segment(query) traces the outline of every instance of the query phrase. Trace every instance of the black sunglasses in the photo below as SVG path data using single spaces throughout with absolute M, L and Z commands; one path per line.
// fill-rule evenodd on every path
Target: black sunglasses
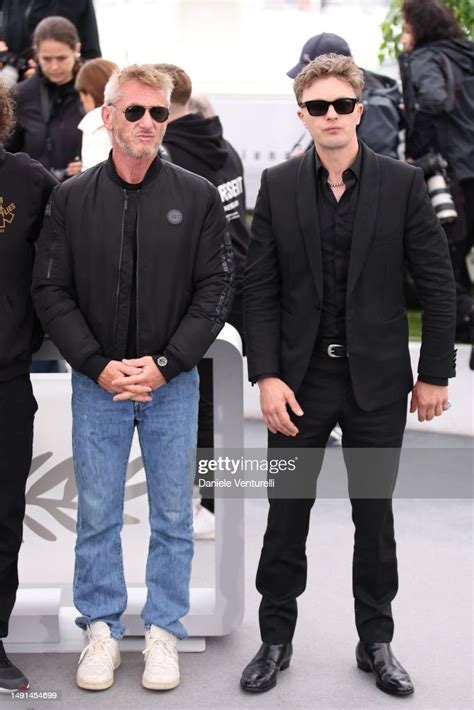
M 122 110 L 127 121 L 131 122 L 135 122 L 139 120 L 144 116 L 146 111 L 148 110 L 152 119 L 156 122 L 161 123 L 165 122 L 168 118 L 170 113 L 168 107 L 158 106 L 146 107 L 139 105 L 131 105 Z
M 300 107 L 306 107 L 310 116 L 322 116 L 326 114 L 330 106 L 333 106 L 337 114 L 344 115 L 353 113 L 355 106 L 358 102 L 358 98 L 341 98 L 333 101 L 319 100 L 311 100 L 301 103 Z

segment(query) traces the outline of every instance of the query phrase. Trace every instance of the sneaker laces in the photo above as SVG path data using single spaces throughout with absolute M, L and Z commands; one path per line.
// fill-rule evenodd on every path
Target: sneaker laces
M 114 670 L 114 663 L 109 650 L 108 643 L 111 637 L 92 639 L 84 648 L 79 659 L 78 666 L 84 660 L 84 666 L 93 665 L 99 669 Z
M 163 639 L 161 638 L 155 638 L 150 643 L 142 652 L 147 663 L 156 664 L 160 666 L 175 667 L 177 659 L 177 653 L 174 645 L 172 645 Z

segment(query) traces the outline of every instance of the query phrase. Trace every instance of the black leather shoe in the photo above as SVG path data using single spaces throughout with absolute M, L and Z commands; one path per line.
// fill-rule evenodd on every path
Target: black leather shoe
M 292 654 L 292 643 L 274 644 L 269 644 L 263 643 L 257 654 L 245 668 L 242 674 L 240 685 L 246 691 L 258 693 L 268 691 L 276 685 L 278 672 L 289 667 Z
M 23 691 L 29 688 L 28 680 L 20 670 L 10 662 L 4 650 L 3 644 L 0 640 L 0 692 L 17 691 Z
M 374 672 L 376 676 L 376 686 L 382 691 L 392 695 L 402 696 L 411 695 L 414 691 L 414 687 L 409 675 L 392 653 L 389 643 L 365 643 L 360 641 L 357 646 L 356 651 L 356 659 L 358 668 L 365 672 Z

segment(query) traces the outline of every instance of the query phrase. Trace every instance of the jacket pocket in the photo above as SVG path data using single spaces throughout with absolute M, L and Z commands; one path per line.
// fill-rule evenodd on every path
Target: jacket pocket
M 395 321 L 402 318 L 402 316 L 406 316 L 407 310 L 405 307 L 399 307 L 398 310 L 394 311 L 395 312 L 387 317 L 384 317 L 382 320 L 383 323 L 387 323 L 393 321 Z

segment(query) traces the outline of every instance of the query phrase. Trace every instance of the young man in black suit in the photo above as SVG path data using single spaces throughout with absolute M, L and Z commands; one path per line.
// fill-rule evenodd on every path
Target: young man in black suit
M 356 129 L 362 114 L 363 76 L 350 57 L 326 53 L 306 66 L 293 83 L 300 117 L 315 142 L 315 149 L 298 158 L 264 171 L 256 206 L 244 284 L 244 317 L 250 380 L 258 383 L 263 416 L 269 431 L 268 448 L 319 449 L 314 475 L 319 473 L 328 436 L 336 424 L 341 425 L 355 530 L 353 581 L 356 626 L 360 640 L 356 650 L 357 667 L 374 672 L 379 689 L 400 697 L 414 692 L 411 679 L 390 649 L 394 625 L 390 606 L 399 586 L 391 498 L 406 421 L 407 395 L 412 390 L 410 412 L 418 411 L 419 421 L 428 421 L 448 408 L 448 378 L 454 376 L 455 289 L 446 239 L 429 202 L 421 170 L 376 154 L 357 140 Z M 305 546 L 314 495 L 303 497 L 294 489 L 291 497 L 272 497 L 256 583 L 262 598 L 259 613 L 262 647 L 243 672 L 240 686 L 247 691 L 262 692 L 275 686 L 278 672 L 289 666 L 297 614 L 296 598 L 305 590 L 306 576 Z M 413 386 L 408 345 L 408 327 L 401 279 L 405 261 L 409 262 L 423 305 L 423 331 L 417 383 Z M 385 495 L 362 496 L 356 482 L 375 472 L 388 491 Z M 374 450 L 387 449 L 388 454 L 378 469 L 368 466 L 360 479 L 356 450 L 363 450 L 369 464 Z

